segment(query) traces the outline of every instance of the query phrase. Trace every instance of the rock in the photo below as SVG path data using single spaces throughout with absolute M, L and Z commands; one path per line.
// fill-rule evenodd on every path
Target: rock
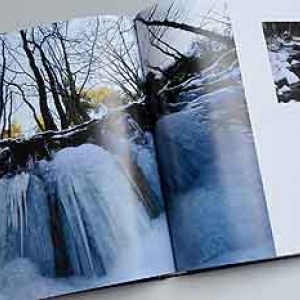
M 300 45 L 296 44 L 294 44 L 293 47 L 294 50 L 300 50 Z
M 278 93 L 281 94 L 289 92 L 291 92 L 291 88 L 289 86 L 285 85 L 280 89 L 279 88 Z
M 278 88 L 279 89 L 286 85 L 288 85 L 287 79 L 285 78 L 282 79 L 276 82 L 276 84 Z

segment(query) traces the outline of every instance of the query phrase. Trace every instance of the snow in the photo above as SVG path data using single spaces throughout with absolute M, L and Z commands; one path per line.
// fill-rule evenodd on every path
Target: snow
M 295 64 L 295 62 L 290 64 L 290 63 L 286 62 L 289 57 L 289 53 L 285 50 L 281 50 L 277 52 L 269 51 L 269 57 L 271 65 L 273 77 L 275 82 L 276 83 L 284 79 L 286 79 L 289 85 L 292 84 L 299 82 L 299 77 L 291 71 L 289 69 L 291 65 L 291 64 Z
M 290 88 L 286 85 L 284 85 L 280 90 L 279 88 L 278 93 L 281 94 L 288 92 L 292 91 L 291 90 L 291 88 Z
M 17 230 L 16 242 L 10 244 L 11 238 L 0 240 L 1 254 L 14 254 L 13 257 L 0 259 L 2 263 L 0 273 L 0 299 L 37 299 L 96 287 L 174 272 L 174 267 L 167 225 L 166 217 L 163 212 L 158 218 L 151 219 L 121 168 L 116 157 L 97 145 L 86 144 L 75 148 L 66 148 L 54 154 L 52 160 L 39 162 L 32 174 L 25 173 L 0 180 L 2 194 L 9 189 L 11 197 L 0 196 L 9 203 L 11 198 L 16 199 L 18 205 L 14 205 L 12 214 L 6 210 L 5 205 L 1 207 L 0 230 L 1 236 L 7 235 L 3 216 L 14 217 L 14 226 Z M 65 245 L 60 245 L 59 253 L 66 252 L 73 274 L 62 278 L 53 277 L 54 258 L 47 225 L 42 223 L 43 219 L 49 224 L 47 206 L 42 204 L 49 202 L 58 206 L 61 217 L 61 231 L 64 237 Z M 27 205 L 19 205 L 20 193 L 27 195 Z M 28 241 L 29 251 L 23 253 L 16 244 L 27 245 Z M 30 239 L 31 234 L 43 238 L 36 241 Z M 38 251 L 33 252 L 33 245 Z
M 289 85 L 290 84 L 291 84 L 299 82 L 299 77 L 292 72 L 287 69 L 283 66 L 278 66 L 274 65 L 273 64 L 272 69 L 274 80 L 276 83 L 284 79 L 286 79 Z
M 277 62 L 283 63 L 286 62 L 289 56 L 289 54 L 286 50 L 282 50 L 277 52 L 269 51 L 269 57 L 272 61 Z
M 282 75 L 283 73 L 284 79 L 285 77 L 289 85 L 299 82 L 299 77 L 297 75 L 292 72 L 288 70 L 283 68 L 282 71 Z
M 287 61 L 289 54 L 287 51 L 283 50 L 279 52 L 275 52 L 269 51 L 269 56 L 271 64 L 273 76 L 276 83 L 284 79 L 286 79 L 289 85 L 290 84 L 291 84 L 299 82 L 299 77 L 288 69 L 290 65 Z
M 299 46 L 300 44 L 298 41 L 294 40 L 294 37 L 293 40 L 287 41 L 281 40 L 281 45 L 285 47 L 288 47 L 293 48 L 295 46 Z
M 97 107 L 90 112 L 90 114 L 89 114 L 92 119 L 101 119 L 106 116 L 107 116 L 108 112 L 108 109 L 104 104 L 100 103 Z
M 291 62 L 292 67 L 293 65 L 297 65 L 300 64 L 300 61 L 295 59 L 294 58 Z
M 299 75 L 299 71 L 300 63 L 299 59 L 300 51 L 300 44 L 296 41 L 293 40 L 289 41 L 285 41 L 278 38 L 267 38 L 268 51 L 271 68 L 276 90 L 278 96 L 278 102 L 285 103 L 295 102 L 290 98 L 298 97 L 300 80 Z
M 54 274 L 54 265 L 53 248 L 51 242 L 49 223 L 49 214 L 47 206 L 47 198 L 43 188 L 42 182 L 35 176 L 23 172 L 12 177 L 4 178 L 0 180 L 0 198 L 2 201 L 0 209 L 0 268 L 4 267 L 7 262 L 17 258 L 26 256 L 36 263 L 42 273 L 51 276 Z
M 191 44 L 189 48 L 186 52 L 185 55 L 192 58 L 199 57 L 197 58 L 201 57 L 203 50 L 203 41 L 196 39 L 195 40 L 191 42 Z

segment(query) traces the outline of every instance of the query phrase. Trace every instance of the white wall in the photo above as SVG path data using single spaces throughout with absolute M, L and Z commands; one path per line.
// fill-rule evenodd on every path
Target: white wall
M 281 254 L 287 254 L 293 250 L 300 249 L 300 238 L 297 230 L 300 226 L 300 189 L 298 182 L 300 174 L 300 104 L 293 104 L 283 105 L 277 104 L 268 62 L 260 24 L 264 20 L 300 20 L 300 0 L 255 0 L 249 1 L 231 0 L 231 4 L 234 27 L 236 35 L 246 91 L 258 152 L 274 234 L 277 251 Z M 241 299 L 245 300 L 266 299 L 298 299 L 300 291 L 300 259 L 294 259 L 251 266 L 247 266 L 164 280 L 96 291 L 62 298 L 63 299 L 101 299 L 105 300 L 148 299 L 199 299 L 208 300 L 215 299 L 230 300 Z M 47 22 L 98 13 L 122 13 L 127 12 L 131 14 L 149 4 L 151 0 L 129 0 L 125 1 L 109 0 L 21 0 L 0 0 L 0 31 L 11 31 L 19 27 L 36 24 L 40 21 Z

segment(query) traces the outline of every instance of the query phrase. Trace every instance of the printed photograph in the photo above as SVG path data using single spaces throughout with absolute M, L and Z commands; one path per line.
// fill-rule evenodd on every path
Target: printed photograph
M 192 270 L 228 265 L 275 257 L 275 251 L 271 227 L 252 133 L 228 7 L 225 1 L 198 1 L 186 0 L 177 2 L 170 6 L 158 5 L 139 14 L 137 21 L 143 24 L 138 28 L 139 37 L 146 43 L 141 46 L 141 55 L 146 79 L 147 97 L 151 97 L 151 102 L 159 101 L 155 134 L 159 166 L 166 201 L 176 266 L 179 271 Z
M 276 90 L 277 98 L 279 103 L 300 102 L 300 22 L 263 22 L 263 30 L 267 46 L 269 59 L 271 66 L 272 74 Z
M 144 87 L 133 20 L 124 17 L 108 16 L 96 16 L 90 18 L 74 19 L 0 35 L 0 264 L 0 298 L 13 300 L 22 299 L 37 299 L 170 273 L 174 271 L 173 258 L 156 162 L 152 129 L 146 121 L 147 112 L 143 104 L 145 96 Z
M 271 258 L 276 256 L 272 233 L 243 86 L 228 5 L 224 0 L 178 0 L 174 2 L 162 2 L 140 12 L 134 17 L 103 15 L 56 22 L 0 35 L 0 300 L 39 299 L 190 270 L 197 270 Z M 293 64 L 296 69 L 296 24 L 284 44 L 293 43 Z M 286 67 L 286 74 L 294 72 Z

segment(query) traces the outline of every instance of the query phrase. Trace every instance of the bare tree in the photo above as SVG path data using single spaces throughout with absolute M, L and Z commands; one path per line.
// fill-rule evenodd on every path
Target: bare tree
M 44 79 L 42 75 L 42 73 L 37 64 L 36 61 L 33 50 L 30 49 L 30 42 L 27 37 L 27 32 L 21 29 L 20 34 L 22 41 L 22 45 L 28 59 L 29 64 L 35 78 L 35 82 L 37 86 L 39 97 L 39 105 L 42 117 L 43 117 L 44 125 L 46 130 L 57 130 L 57 127 L 55 123 L 49 108 L 47 97 L 47 93 Z M 33 38 L 33 33 L 32 36 Z
M 164 10 L 161 16 L 158 5 L 156 5 L 145 15 L 140 14 L 135 18 L 135 22 L 140 22 L 145 25 L 149 28 L 156 28 L 156 32 L 152 31 L 152 35 L 155 34 L 157 38 L 161 39 L 167 29 L 177 29 L 183 31 L 189 32 L 194 34 L 206 37 L 210 39 L 224 44 L 230 48 L 234 47 L 234 41 L 232 37 L 227 35 L 223 35 L 215 31 L 205 29 L 205 21 L 207 20 L 211 10 L 209 10 L 205 16 L 203 16 L 200 26 L 196 26 L 188 24 L 188 22 L 182 22 L 178 20 L 183 17 L 180 15 L 184 12 L 180 12 L 173 3 L 167 10 Z M 157 28 L 164 28 L 164 31 L 157 31 Z M 213 19 L 219 22 L 225 22 L 225 21 Z M 231 23 L 230 22 L 225 24 L 227 25 Z
M 0 118 L 1 120 L 5 107 L 5 101 L 6 103 L 5 96 L 5 76 L 7 63 L 5 47 L 4 37 L 2 37 L 0 38 L 1 46 L 1 56 L 2 56 L 0 76 Z
M 101 58 L 99 61 L 99 69 L 101 70 L 101 74 L 120 88 L 122 92 L 132 100 L 135 100 L 142 97 L 143 93 L 142 88 L 141 68 L 138 55 L 138 51 L 136 41 L 134 35 L 134 24 L 130 22 L 123 17 L 121 17 L 114 21 L 102 31 L 99 31 L 97 47 Z
M 0 84 L 1 93 L 0 106 L 0 118 L 4 110 L 5 97 L 4 93 L 7 88 L 18 101 L 23 101 L 32 112 L 37 125 L 40 130 L 54 130 L 65 129 L 74 124 L 79 124 L 90 119 L 82 97 L 83 92 L 86 85 L 90 79 L 95 63 L 95 48 L 97 39 L 98 21 L 91 34 L 94 42 L 90 43 L 90 37 L 84 36 L 77 38 L 68 35 L 68 22 L 62 22 L 60 23 L 55 23 L 50 26 L 33 28 L 30 30 L 22 30 L 19 32 L 20 42 L 16 45 L 12 46 L 2 38 L 1 41 L 1 51 L 2 59 L 1 63 Z M 7 56 L 9 56 L 13 62 L 12 66 L 8 66 L 7 61 Z M 38 107 L 34 106 L 35 99 L 38 99 Z M 27 59 L 28 65 L 24 64 Z M 13 76 L 14 80 L 10 80 Z

